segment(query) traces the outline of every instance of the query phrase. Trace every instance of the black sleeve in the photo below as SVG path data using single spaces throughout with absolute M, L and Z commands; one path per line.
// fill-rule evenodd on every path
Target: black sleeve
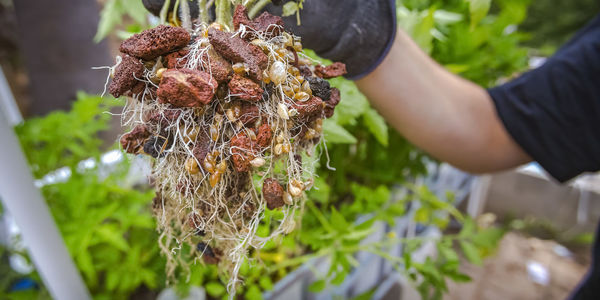
M 564 182 L 583 172 L 600 170 L 600 15 L 580 32 L 543 65 L 506 84 L 488 90 L 494 102 L 498 115 L 511 136 L 527 153 L 559 181 Z

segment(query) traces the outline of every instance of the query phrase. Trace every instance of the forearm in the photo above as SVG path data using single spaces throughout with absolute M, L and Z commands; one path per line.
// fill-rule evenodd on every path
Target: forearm
M 357 82 L 358 87 L 370 100 L 372 104 L 390 124 L 410 141 L 435 157 L 471 172 L 488 172 L 509 168 L 527 162 L 529 158 L 509 136 L 496 113 L 492 100 L 484 89 L 447 71 L 430 58 L 403 32 L 399 30 L 394 44 L 382 64 L 373 72 Z

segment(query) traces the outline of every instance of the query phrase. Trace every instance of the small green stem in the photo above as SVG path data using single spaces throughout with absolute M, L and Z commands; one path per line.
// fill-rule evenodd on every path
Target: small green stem
M 277 270 L 297 265 L 302 264 L 312 259 L 324 256 L 329 254 L 334 250 L 331 248 L 326 248 L 314 253 L 300 256 L 289 259 L 277 264 L 272 269 Z
M 167 19 L 167 16 L 170 5 L 170 0 L 165 0 L 165 1 L 161 9 L 160 14 L 160 19 L 162 24 L 165 24 Z
M 208 16 L 207 5 L 206 0 L 198 0 L 197 4 L 199 9 L 199 13 L 200 23 L 208 23 Z
M 311 201 L 306 201 L 305 203 L 309 208 L 310 210 L 315 216 L 321 224 L 327 231 L 332 232 L 334 231 L 330 224 L 325 217 L 317 208 Z
M 184 0 L 179 4 L 181 4 L 180 11 L 182 23 L 182 27 L 189 31 L 190 33 L 192 30 L 192 24 L 190 10 L 188 0 Z
M 246 8 L 250 8 L 255 1 L 256 0 L 245 0 L 247 1 L 242 1 L 244 2 L 243 4 Z
M 220 24 L 231 28 L 232 26 L 231 21 L 232 23 L 232 17 L 231 4 L 230 0 L 216 0 L 215 4 L 216 6 L 216 22 Z
M 179 8 L 180 0 L 176 0 L 173 11 L 172 18 L 171 16 L 172 23 L 176 24 L 180 23 L 178 21 L 177 14 L 178 10 L 179 12 Z
M 251 8 L 250 9 L 248 14 L 250 19 L 254 18 L 267 4 L 271 3 L 271 0 L 261 0 L 258 2 Z

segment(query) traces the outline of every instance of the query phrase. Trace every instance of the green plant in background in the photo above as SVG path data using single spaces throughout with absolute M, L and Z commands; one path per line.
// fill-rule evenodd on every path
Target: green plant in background
M 152 291 L 164 285 L 164 261 L 159 257 L 156 241 L 158 237 L 149 206 L 155 193 L 146 189 L 139 190 L 127 185 L 125 179 L 129 169 L 127 161 L 120 162 L 113 166 L 109 173 L 102 177 L 95 166 L 82 167 L 81 161 L 90 159 L 98 166 L 102 141 L 98 136 L 99 132 L 108 128 L 110 116 L 107 112 L 115 101 L 97 96 L 80 93 L 70 112 L 54 112 L 42 118 L 33 118 L 16 127 L 17 134 L 36 177 L 41 178 L 45 175 L 61 168 L 63 174 L 71 174 L 68 178 L 51 181 L 41 189 L 67 246 L 89 289 L 96 299 L 125 298 L 143 286 Z
M 319 280 L 311 286 L 312 292 L 341 283 L 357 264 L 355 254 L 366 251 L 385 257 L 400 271 L 413 280 L 424 298 L 439 298 L 446 289 L 446 280 L 464 281 L 469 279 L 458 271 L 459 251 L 472 263 L 481 263 L 481 258 L 491 252 L 502 235 L 502 229 L 477 228 L 472 221 L 454 209 L 452 197 L 438 198 L 425 187 L 412 184 L 415 178 L 426 174 L 425 163 L 431 160 L 391 129 L 351 81 L 335 79 L 330 82 L 342 91 L 342 100 L 333 118 L 324 123 L 327 152 L 322 149 L 316 172 L 315 188 L 308 193 L 309 200 L 295 232 L 268 243 L 261 251 L 252 252 L 240 271 L 245 283 L 238 292 L 249 299 L 261 299 L 263 291 L 271 290 L 276 282 L 302 264 L 319 257 L 331 259 L 331 266 L 326 274 L 318 274 Z M 67 167 L 71 174 L 67 181 L 49 184 L 42 189 L 67 245 L 95 298 L 124 298 L 141 289 L 159 290 L 165 285 L 164 261 L 158 254 L 156 233 L 150 211 L 152 193 L 124 185 L 128 166 L 126 162 L 120 163 L 109 176 L 100 178 L 96 169 L 78 170 L 79 161 L 90 158 L 99 161 L 101 141 L 97 137 L 97 132 L 106 129 L 110 115 L 104 113 L 114 101 L 81 93 L 71 111 L 54 113 L 44 118 L 32 119 L 16 129 L 28 159 L 37 178 L 61 167 Z M 411 35 L 422 48 L 450 70 L 485 86 L 493 85 L 498 79 L 522 70 L 526 65 L 526 51 L 518 46 L 525 35 L 511 29 L 525 17 L 526 3 L 515 0 L 476 0 L 424 1 L 398 1 L 399 25 Z M 408 213 L 408 207 L 414 207 L 413 220 L 426 225 L 432 224 L 444 229 L 452 218 L 465 223 L 459 233 L 446 235 L 435 241 L 440 256 L 422 262 L 412 261 L 410 253 L 429 240 L 425 238 L 400 238 L 390 234 L 385 240 L 372 243 L 361 243 L 381 222 L 392 225 L 395 219 Z M 124 15 L 129 15 L 135 23 L 116 33 L 123 38 L 146 27 L 145 11 L 138 1 L 110 0 L 104 6 L 96 40 L 103 38 L 121 22 Z M 182 271 L 181 279 L 177 284 L 181 292 L 194 285 L 204 287 L 210 298 L 226 297 L 226 291 L 216 267 L 196 264 L 187 272 Z M 279 211 L 268 211 L 258 231 L 261 236 L 267 236 L 272 229 L 269 220 L 283 217 Z M 386 251 L 391 247 L 402 243 L 406 254 L 402 257 L 390 257 Z
M 549 56 L 562 45 L 578 30 L 584 27 L 587 22 L 596 16 L 600 11 L 600 2 L 595 0 L 556 1 L 548 0 L 537 0 L 532 1 L 527 12 L 528 16 L 519 28 L 529 34 L 530 38 L 524 44 L 537 50 L 540 55 Z

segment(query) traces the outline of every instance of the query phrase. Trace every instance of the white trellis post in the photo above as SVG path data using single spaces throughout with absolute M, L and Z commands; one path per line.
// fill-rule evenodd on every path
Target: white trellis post
M 4 104 L 0 112 L 0 196 L 6 209 L 10 212 L 20 230 L 23 241 L 46 287 L 54 299 L 61 300 L 86 300 L 90 299 L 89 293 L 65 246 L 61 236 L 46 204 L 40 192 L 34 184 L 34 180 L 19 143 L 5 114 L 7 109 L 6 103 L 12 102 L 12 95 L 5 82 L 1 68 L 0 71 L 0 104 Z

